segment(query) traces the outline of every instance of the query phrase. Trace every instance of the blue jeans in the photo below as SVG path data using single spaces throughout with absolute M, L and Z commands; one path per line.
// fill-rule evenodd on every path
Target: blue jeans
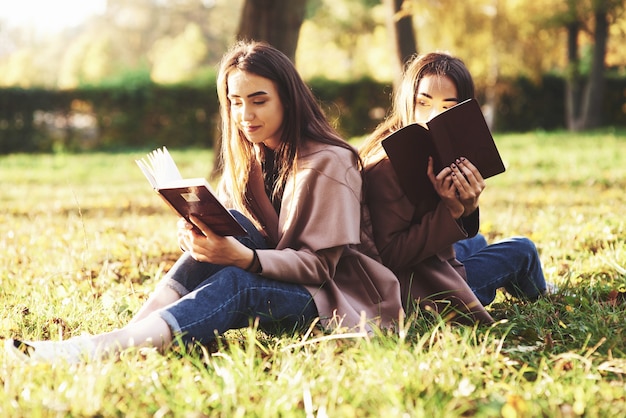
M 502 288 L 515 297 L 534 300 L 546 291 L 546 284 L 539 257 L 536 247 L 532 241 L 524 237 L 513 237 L 489 245 L 483 235 L 478 234 L 474 237 L 459 241 L 454 244 L 457 259 L 464 264 L 466 271 L 468 284 L 481 303 L 486 306 L 495 299 L 497 289 Z
M 211 341 L 228 330 L 246 327 L 258 319 L 260 329 L 270 333 L 290 332 L 304 329 L 319 315 L 312 297 L 306 288 L 298 284 L 274 280 L 235 267 L 218 265 L 196 261 L 185 252 L 163 279 L 165 284 L 181 295 L 181 299 L 157 312 L 166 321 L 175 336 L 179 336 L 184 343 L 196 341 L 205 344 Z M 265 240 L 250 221 L 238 212 L 232 213 L 249 233 L 237 239 L 250 248 L 267 248 Z

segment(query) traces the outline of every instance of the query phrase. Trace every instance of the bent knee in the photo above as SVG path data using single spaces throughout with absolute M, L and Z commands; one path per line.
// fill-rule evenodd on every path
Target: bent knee
M 512 243 L 516 244 L 516 247 L 520 249 L 520 252 L 533 253 L 537 253 L 537 247 L 533 241 L 526 237 L 521 236 L 518 236 L 507 239 Z

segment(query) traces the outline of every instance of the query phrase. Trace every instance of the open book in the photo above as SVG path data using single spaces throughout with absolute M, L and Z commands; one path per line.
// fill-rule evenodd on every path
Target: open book
M 488 178 L 505 171 L 505 168 L 478 103 L 475 99 L 468 99 L 439 114 L 428 122 L 425 127 L 416 123 L 408 125 L 391 134 L 383 140 L 382 144 L 399 179 L 400 185 L 410 201 L 417 206 L 433 209 L 440 199 L 427 175 L 428 157 L 433 156 L 435 176 L 443 167 L 451 165 L 458 157 L 464 157 L 477 167 L 484 179 Z
M 237 236 L 246 235 L 246 231 L 218 199 L 206 179 L 200 178 L 183 179 L 168 150 L 164 147 L 155 150 L 147 155 L 147 159 L 135 160 L 139 167 L 154 189 L 175 212 L 190 222 L 190 215 L 194 215 L 205 223 L 214 233 L 224 236 Z

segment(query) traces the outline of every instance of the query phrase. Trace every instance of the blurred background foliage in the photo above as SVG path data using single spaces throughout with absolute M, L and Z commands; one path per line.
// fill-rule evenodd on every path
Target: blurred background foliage
M 262 0 L 106 0 L 106 10 L 77 25 L 52 34 L 42 34 L 34 28 L 13 28 L 0 20 L 0 153 L 20 151 L 82 150 L 124 147 L 211 145 L 217 130 L 216 65 L 225 50 L 253 24 L 244 19 L 244 8 L 251 5 L 262 9 L 282 1 Z M 583 80 L 591 74 L 598 42 L 598 10 L 602 11 L 608 25 L 603 58 L 603 92 L 601 105 L 604 125 L 626 125 L 626 19 L 622 0 L 477 0 L 469 3 L 452 0 L 407 0 L 394 2 L 399 6 L 393 18 L 410 18 L 418 53 L 441 49 L 463 58 L 476 80 L 478 95 L 494 131 L 516 131 L 569 128 L 565 98 L 573 80 Z M 282 0 L 283 9 L 305 6 L 302 24 L 287 36 L 298 45 L 292 58 L 341 133 L 347 137 L 362 136 L 371 131 L 387 112 L 398 68 L 393 65 L 397 58 L 390 36 L 390 0 Z M 572 32 L 576 38 L 575 60 L 568 42 Z M 265 25 L 281 26 L 270 19 Z

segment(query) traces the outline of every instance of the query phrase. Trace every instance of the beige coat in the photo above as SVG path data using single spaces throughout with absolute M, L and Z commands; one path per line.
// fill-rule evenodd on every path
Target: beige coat
M 449 304 L 457 313 L 455 321 L 466 323 L 477 321 L 489 323 L 494 321 L 467 285 L 464 265 L 456 259 L 453 246 L 455 242 L 476 234 L 479 226 L 479 216 L 478 209 L 472 216 L 465 218 L 460 222 L 455 220 L 441 201 L 434 211 L 418 210 L 404 195 L 390 161 L 386 158 L 380 161 L 366 166 L 367 202 L 370 210 L 375 241 L 384 264 L 393 270 L 401 283 L 402 299 L 407 310 L 414 306 L 414 301 L 419 301 L 422 308 L 429 307 L 445 314 Z
M 280 214 L 276 214 L 265 192 L 259 163 L 253 168 L 247 192 L 253 213 L 259 218 L 266 233 L 276 244 L 275 249 L 257 250 L 264 277 L 297 283 L 305 286 L 313 296 L 323 325 L 328 326 L 340 325 L 351 329 L 363 325 L 370 329 L 369 323 L 374 322 L 383 327 L 388 327 L 398 320 L 402 308 L 398 281 L 392 272 L 374 259 L 378 254 L 365 254 L 367 248 L 376 249 L 373 243 L 361 242 L 361 237 L 368 238 L 361 229 L 361 199 L 362 179 L 351 153 L 343 148 L 308 141 L 300 152 L 297 172 L 288 180 L 283 196 Z M 363 322 L 362 316 L 367 320 L 368 324 Z

